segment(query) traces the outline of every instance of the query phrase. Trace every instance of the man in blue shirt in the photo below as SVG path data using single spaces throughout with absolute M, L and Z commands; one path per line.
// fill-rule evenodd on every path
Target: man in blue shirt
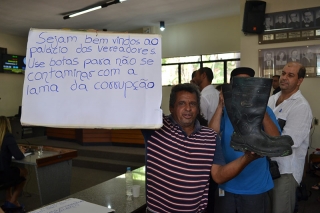
M 219 197 L 216 201 L 216 212 L 233 213 L 240 212 L 251 213 L 257 213 L 255 212 L 264 213 L 271 212 L 270 200 L 267 192 L 273 188 L 273 181 L 270 174 L 268 161 L 265 156 L 258 159 L 252 162 L 238 175 L 233 179 L 223 184 L 219 185 Z M 221 139 L 221 144 L 226 163 L 228 163 L 239 157 L 244 155 L 244 152 L 236 151 L 230 146 L 231 137 L 234 130 L 229 118 L 225 107 L 224 106 L 222 95 L 220 93 L 220 99 L 218 107 L 215 114 L 209 124 L 209 127 L 213 128 L 216 132 L 220 133 Z M 268 106 L 262 123 L 265 132 L 272 136 L 280 136 L 280 129 L 275 116 L 270 108 Z M 234 76 L 241 77 L 254 77 L 255 72 L 250 68 L 245 68 L 237 68 L 231 72 L 231 80 Z
M 146 174 L 147 212 L 182 212 L 187 213 L 204 212 L 207 206 L 210 172 L 213 179 L 218 183 L 222 183 L 227 181 L 239 174 L 242 169 L 251 162 L 259 158 L 259 156 L 248 151 L 241 157 L 225 165 L 220 144 L 220 139 L 216 132 L 207 127 L 201 126 L 199 122 L 196 118 L 200 108 L 200 93 L 196 86 L 191 84 L 180 84 L 173 87 L 171 91 L 169 105 L 171 114 L 168 116 L 163 116 L 163 125 L 160 129 L 152 130 L 143 130 L 146 146 Z

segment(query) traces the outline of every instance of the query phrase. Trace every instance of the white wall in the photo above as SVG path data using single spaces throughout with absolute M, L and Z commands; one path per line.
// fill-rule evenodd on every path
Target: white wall
M 0 33 L 0 47 L 7 48 L 8 54 L 26 55 L 27 38 L 26 37 L 22 37 L 16 36 Z
M 12 116 L 18 113 L 19 106 L 21 105 L 22 99 L 22 92 L 24 75 L 18 74 L 6 74 L 0 73 L 0 115 Z M 23 37 L 7 35 L 7 34 L 0 33 L 0 47 L 7 48 L 8 55 L 9 54 L 26 55 L 27 38 Z
M 273 44 L 268 44 L 258 45 L 258 36 L 256 35 L 245 36 L 244 34 L 241 34 L 241 66 L 247 66 L 251 67 L 255 70 L 258 70 L 258 53 L 259 49 L 279 48 L 284 47 L 288 47 L 308 45 L 320 45 L 319 40 L 305 41 L 293 42 L 289 42 Z M 266 9 L 266 13 L 270 13 L 282 11 L 293 10 L 320 6 L 320 0 L 308 0 L 304 1 L 296 0 L 265 0 L 267 3 Z M 312 109 L 313 115 L 315 117 L 320 118 L 320 97 L 317 91 L 320 91 L 320 78 L 305 78 L 300 88 L 302 93 L 309 102 Z M 320 126 L 315 126 L 315 130 L 312 136 L 312 147 L 320 147 Z M 245 0 L 241 0 L 241 7 L 240 11 L 244 11 Z M 241 12 L 241 20 L 243 17 L 243 12 Z M 312 148 L 310 151 L 314 151 Z
M 165 31 L 161 32 L 158 28 L 155 28 L 155 33 L 162 35 L 162 57 L 190 56 L 194 55 L 218 53 L 234 52 L 240 50 L 240 37 L 241 33 L 239 30 L 239 22 L 240 24 L 239 16 L 232 16 L 230 17 L 220 18 L 177 25 L 167 25 Z

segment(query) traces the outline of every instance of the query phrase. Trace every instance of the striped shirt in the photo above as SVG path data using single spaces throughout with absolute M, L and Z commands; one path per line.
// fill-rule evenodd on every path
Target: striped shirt
M 216 147 L 216 140 L 217 134 L 211 129 L 199 125 L 191 135 L 187 136 L 180 126 L 173 121 L 169 116 L 164 116 L 162 128 L 153 132 L 147 141 L 147 207 L 153 212 L 201 212 L 206 208 L 208 200 L 208 192 L 209 176 Z

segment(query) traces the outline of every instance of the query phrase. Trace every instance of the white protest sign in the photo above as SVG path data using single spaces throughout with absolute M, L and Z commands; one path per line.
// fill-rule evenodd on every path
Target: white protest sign
M 22 110 L 21 121 L 23 125 L 32 125 L 54 127 L 87 128 L 158 128 L 162 126 L 162 110 L 160 109 L 162 96 L 161 73 L 161 39 L 160 35 L 142 34 L 127 34 L 55 30 L 31 29 L 29 33 L 26 58 L 26 67 L 23 91 Z

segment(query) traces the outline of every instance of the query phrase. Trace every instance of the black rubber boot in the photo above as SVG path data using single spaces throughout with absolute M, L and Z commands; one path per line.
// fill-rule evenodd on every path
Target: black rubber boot
M 228 116 L 234 128 L 237 128 L 233 120 L 234 120 L 232 113 L 232 85 L 230 84 L 224 84 L 226 85 L 222 85 L 222 90 L 224 101 L 224 105 L 225 105 Z M 267 134 L 263 131 L 261 129 L 261 134 L 265 135 L 264 136 L 269 138 L 271 142 L 274 142 L 287 143 L 291 146 L 293 145 L 293 141 L 291 137 L 287 135 L 279 136 L 271 136 Z M 237 131 L 238 133 L 239 131 L 239 130 Z M 233 130 L 235 131 L 237 130 Z
M 234 122 L 232 110 L 232 85 L 230 84 L 225 84 L 223 85 L 222 86 L 222 92 L 223 94 L 224 104 L 226 108 L 227 113 L 233 127 L 236 128 L 238 128 L 237 127 Z M 235 129 L 234 131 L 236 131 Z
M 262 126 L 262 122 L 264 117 L 272 83 L 272 79 L 262 78 L 256 78 L 234 77 L 232 87 L 232 104 L 230 110 L 226 103 L 227 111 L 231 122 L 234 128 L 234 132 L 232 136 L 230 146 L 239 151 L 251 151 L 256 153 L 259 155 L 273 157 L 286 156 L 292 154 L 291 146 L 293 143 L 291 136 L 284 136 L 273 137 L 269 136 L 261 130 Z

